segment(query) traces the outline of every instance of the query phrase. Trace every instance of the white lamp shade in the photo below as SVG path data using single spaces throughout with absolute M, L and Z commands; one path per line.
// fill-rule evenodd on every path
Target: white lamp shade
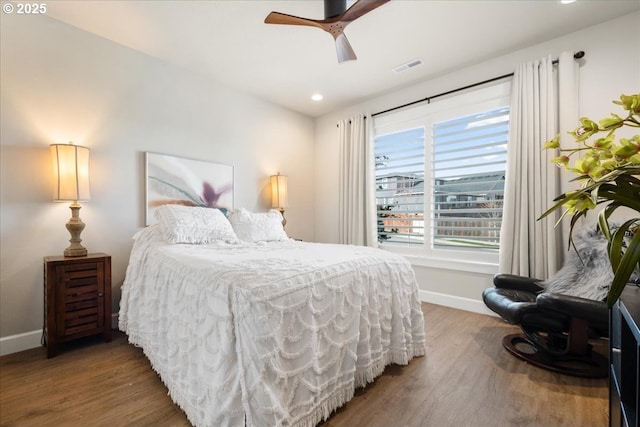
M 89 173 L 89 148 L 71 144 L 51 144 L 51 151 L 54 176 L 53 201 L 83 201 L 90 200 Z
M 284 208 L 288 207 L 287 176 L 282 175 L 278 174 L 270 177 L 271 184 L 272 198 L 272 208 Z

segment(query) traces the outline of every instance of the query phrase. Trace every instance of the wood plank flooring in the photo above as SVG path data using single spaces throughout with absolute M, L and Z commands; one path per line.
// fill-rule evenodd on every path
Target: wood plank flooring
M 427 336 L 427 355 L 413 360 L 408 366 L 391 366 L 372 384 L 356 391 L 356 396 L 320 426 L 325 427 L 415 427 L 477 426 L 481 427 L 522 426 L 554 427 L 558 426 L 601 427 L 608 424 L 608 392 L 606 379 L 582 379 L 559 375 L 529 365 L 508 354 L 501 346 L 501 337 L 518 329 L 496 318 L 423 303 Z M 115 332 L 113 342 L 106 344 L 96 338 L 67 345 L 57 357 L 47 360 L 44 347 L 0 357 L 0 426 L 190 426 L 186 417 L 167 395 L 167 390 L 140 349 L 128 344 L 124 334 Z M 596 342 L 598 348 L 606 352 L 606 342 Z

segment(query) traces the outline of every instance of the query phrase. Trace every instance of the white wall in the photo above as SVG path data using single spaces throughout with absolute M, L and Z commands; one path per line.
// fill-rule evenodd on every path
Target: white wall
M 386 95 L 377 97 L 319 118 L 316 123 L 315 165 L 316 169 L 315 192 L 316 215 L 315 234 L 318 241 L 337 242 L 338 173 L 330 173 L 338 162 L 338 133 L 335 123 L 356 113 L 373 113 L 477 82 L 513 72 L 517 64 L 544 57 L 549 54 L 556 56 L 563 51 L 586 51 L 586 56 L 580 68 L 580 115 L 598 119 L 617 109 L 611 101 L 618 98 L 621 93 L 638 93 L 640 89 L 640 11 L 626 16 L 484 62 L 464 69 L 454 70 L 447 74 Z M 450 270 L 442 268 L 414 265 L 423 297 L 430 300 L 484 312 L 481 296 L 482 290 L 491 285 L 491 273 L 473 273 Z M 393 78 L 391 71 L 389 78 Z
M 181 69 L 43 16 L 14 16 L 2 18 L 1 39 L 1 157 L 0 354 L 15 350 L 11 345 L 21 340 L 21 347 L 38 345 L 43 319 L 43 280 L 42 257 L 62 254 L 70 236 L 64 226 L 71 214 L 67 203 L 51 203 L 52 171 L 48 145 L 70 141 L 91 148 L 91 201 L 82 204 L 81 217 L 87 225 L 82 235 L 84 245 L 92 252 L 105 252 L 112 255 L 113 277 L 113 313 L 118 312 L 120 292 L 134 233 L 144 225 L 144 151 L 151 151 L 235 165 L 235 206 L 264 211 L 269 208 L 268 176 L 279 171 L 289 176 L 290 206 L 286 213 L 288 234 L 307 240 L 313 240 L 313 166 L 314 123 L 311 119 L 225 87 Z

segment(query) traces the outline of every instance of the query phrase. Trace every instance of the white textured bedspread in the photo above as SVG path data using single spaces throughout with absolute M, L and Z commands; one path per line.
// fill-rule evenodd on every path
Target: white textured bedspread
M 122 290 L 119 325 L 133 344 L 140 346 L 168 388 L 171 397 L 197 426 L 280 426 L 315 426 L 337 408 L 352 398 L 355 389 L 372 381 L 389 363 L 406 364 L 414 357 L 424 355 L 425 333 L 417 286 L 411 266 L 404 258 L 378 249 L 355 246 L 306 243 L 291 240 L 264 244 L 172 245 L 164 242 L 156 225 L 139 232 L 136 237 Z

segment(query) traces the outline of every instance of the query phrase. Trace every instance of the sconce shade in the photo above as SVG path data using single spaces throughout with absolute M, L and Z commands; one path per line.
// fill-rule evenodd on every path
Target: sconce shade
M 52 158 L 54 175 L 53 201 L 85 201 L 90 200 L 89 173 L 89 148 L 71 144 L 53 144 L 50 146 Z
M 287 176 L 281 175 L 279 173 L 270 177 L 271 184 L 272 200 L 272 207 L 275 208 L 280 208 L 280 209 L 288 207 Z

